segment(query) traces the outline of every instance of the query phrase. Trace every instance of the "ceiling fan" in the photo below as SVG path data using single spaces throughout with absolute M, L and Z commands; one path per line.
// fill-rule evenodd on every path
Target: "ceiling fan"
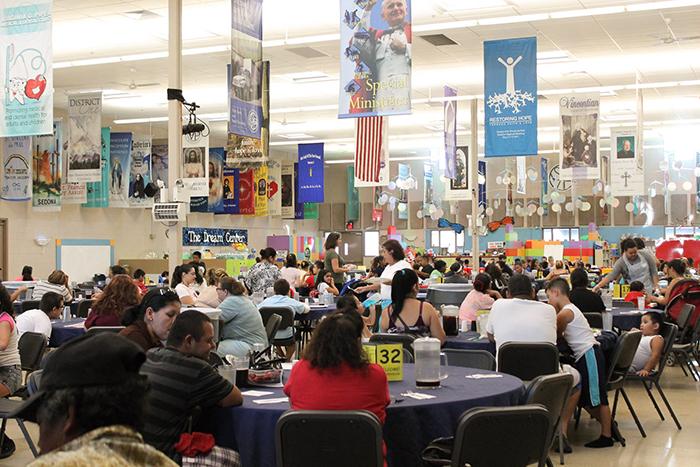
M 301 124 L 305 122 L 301 121 L 289 121 L 287 120 L 287 116 L 285 113 L 282 120 L 273 120 L 283 126 L 290 125 Z
M 113 82 L 111 83 L 116 84 L 125 88 L 132 90 L 141 89 L 139 88 L 158 86 L 161 84 L 157 82 L 136 83 L 133 79 L 128 83 L 117 82 Z

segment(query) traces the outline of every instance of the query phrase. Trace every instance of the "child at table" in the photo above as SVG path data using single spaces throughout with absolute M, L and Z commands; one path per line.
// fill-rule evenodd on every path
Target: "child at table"
M 642 333 L 642 337 L 631 366 L 629 372 L 644 377 L 648 376 L 657 366 L 661 359 L 664 345 L 664 338 L 659 334 L 662 321 L 661 314 L 657 312 L 648 312 L 642 315 L 640 329 Z
M 644 288 L 644 284 L 640 281 L 634 281 L 630 283 L 630 292 L 628 292 L 624 299 L 625 302 L 633 302 L 636 306 L 638 297 L 645 297 L 645 306 L 648 306 L 650 302 L 646 296 Z
M 480 273 L 475 277 L 473 285 L 473 290 L 469 292 L 460 306 L 459 313 L 459 319 L 463 321 L 471 321 L 472 325 L 471 330 L 476 331 L 476 314 L 478 310 L 490 309 L 496 299 L 503 298 L 499 292 L 491 289 L 491 277 L 485 273 Z
M 333 275 L 331 271 L 324 270 L 318 275 L 319 281 L 316 286 L 317 289 L 320 296 L 326 293 L 329 293 L 335 296 L 339 296 L 339 291 L 336 287 L 333 280 Z

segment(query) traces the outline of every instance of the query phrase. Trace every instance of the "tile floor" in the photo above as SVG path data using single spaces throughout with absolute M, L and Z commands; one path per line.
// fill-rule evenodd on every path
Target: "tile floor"
M 619 410 L 618 424 L 627 441 L 627 447 L 622 447 L 618 444 L 611 448 L 595 450 L 583 447 L 584 443 L 598 436 L 598 424 L 583 414 L 578 431 L 570 430 L 570 440 L 574 448 L 574 453 L 566 456 L 566 465 L 570 467 L 597 467 L 620 466 L 649 467 L 653 466 L 680 467 L 700 466 L 700 384 L 684 376 L 678 367 L 667 367 L 662 385 L 683 427 L 681 431 L 677 430 L 670 416 L 666 416 L 666 421 L 661 421 L 644 391 L 639 383 L 630 383 L 628 393 L 641 421 L 647 432 L 647 438 L 643 439 L 639 433 L 631 416 L 623 404 Z M 15 422 L 8 420 L 8 434 L 16 441 L 17 449 L 14 455 L 7 459 L 0 460 L 0 466 L 24 466 L 32 460 L 32 456 Z M 26 424 L 35 442 L 38 438 L 38 427 L 33 424 Z M 552 452 L 552 460 L 558 465 L 558 454 Z M 664 405 L 661 410 L 667 415 Z

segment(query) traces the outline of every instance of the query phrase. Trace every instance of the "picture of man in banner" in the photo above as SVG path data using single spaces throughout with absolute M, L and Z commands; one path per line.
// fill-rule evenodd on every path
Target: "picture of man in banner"
M 598 114 L 589 114 L 577 116 L 562 115 L 563 137 L 564 156 L 562 162 L 562 169 L 568 169 L 574 167 L 583 167 L 594 168 L 598 167 L 597 154 L 597 137 L 596 133 Z

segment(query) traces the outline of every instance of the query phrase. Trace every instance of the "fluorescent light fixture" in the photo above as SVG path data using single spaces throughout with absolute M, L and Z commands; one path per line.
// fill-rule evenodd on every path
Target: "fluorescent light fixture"
M 615 6 L 574 10 L 554 12 L 549 15 L 553 19 L 557 19 L 581 17 L 596 16 L 624 13 L 626 10 L 625 6 L 619 5 L 620 6 Z
M 319 71 L 308 71 L 306 72 L 290 73 L 282 75 L 281 78 L 289 80 L 296 83 L 306 83 L 336 80 L 327 74 Z
M 689 0 L 673 0 L 669 1 L 648 2 L 628 5 L 626 7 L 626 11 L 631 12 L 658 10 L 693 6 L 697 6 L 700 2 Z
M 537 52 L 537 60 L 538 64 L 556 63 L 574 61 L 569 51 L 565 50 L 553 50 L 555 51 L 541 52 Z
M 124 124 L 128 125 L 130 124 L 151 123 L 164 122 L 168 121 L 168 117 L 146 117 L 142 118 L 122 119 L 113 120 L 115 121 L 112 123 L 119 125 Z
M 285 134 L 277 134 L 279 137 L 292 140 L 293 139 L 306 139 L 315 138 L 311 135 L 309 135 L 305 133 L 289 133 Z
M 487 18 L 478 20 L 478 25 L 481 26 L 499 25 L 506 24 L 513 24 L 527 22 L 533 22 L 545 20 L 549 19 L 550 15 L 546 13 L 536 14 L 522 15 L 499 17 Z

